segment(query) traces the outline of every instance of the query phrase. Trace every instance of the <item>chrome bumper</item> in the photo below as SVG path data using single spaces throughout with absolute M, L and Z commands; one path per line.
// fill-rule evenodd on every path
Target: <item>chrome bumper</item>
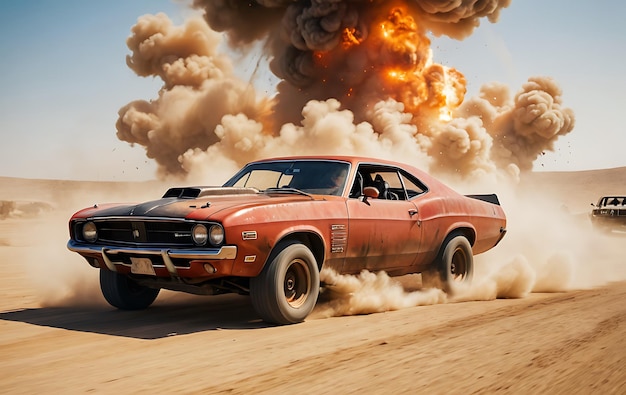
M 177 276 L 178 272 L 171 258 L 177 259 L 202 260 L 213 259 L 211 260 L 235 259 L 237 254 L 237 246 L 223 246 L 218 248 L 196 249 L 198 250 L 186 249 L 174 249 L 152 248 L 141 247 L 135 248 L 111 246 L 91 245 L 70 240 L 67 245 L 68 250 L 82 254 L 100 254 L 109 270 L 113 271 L 117 271 L 113 262 L 112 257 L 117 254 L 129 254 L 141 256 L 160 256 L 162 259 L 169 273 L 173 276 Z

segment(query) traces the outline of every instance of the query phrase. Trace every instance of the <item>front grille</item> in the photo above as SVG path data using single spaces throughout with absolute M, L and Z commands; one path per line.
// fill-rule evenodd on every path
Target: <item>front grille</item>
M 187 221 L 159 220 L 135 220 L 117 219 L 93 219 L 98 231 L 98 239 L 96 244 L 101 244 L 127 246 L 138 246 L 140 245 L 149 246 L 197 247 L 192 238 L 192 229 L 199 222 Z M 85 222 L 79 222 L 75 224 L 75 238 L 82 241 L 82 227 Z M 211 225 L 204 223 L 208 227 Z

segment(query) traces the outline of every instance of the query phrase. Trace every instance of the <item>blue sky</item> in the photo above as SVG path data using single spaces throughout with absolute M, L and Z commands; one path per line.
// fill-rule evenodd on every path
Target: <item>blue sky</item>
M 192 12 L 180 4 L 167 0 L 110 0 L 103 2 L 71 0 L 25 0 L 0 3 L 0 87 L 0 176 L 59 179 L 132 181 L 153 179 L 155 166 L 139 145 L 133 148 L 116 138 L 117 110 L 132 100 L 155 98 L 161 81 L 138 77 L 125 65 L 125 56 L 130 53 L 124 42 L 140 15 L 164 12 L 178 25 Z M 575 2 L 563 0 L 513 0 L 511 5 L 502 11 L 499 22 L 493 25 L 484 19 L 473 35 L 462 41 L 433 37 L 434 61 L 457 68 L 468 80 L 468 95 L 474 95 L 482 84 L 495 81 L 507 84 L 513 95 L 530 76 L 552 76 L 562 88 L 564 106 L 572 108 L 576 115 L 576 126 L 570 134 L 557 140 L 554 153 L 548 153 L 536 161 L 535 170 L 572 171 L 626 166 L 626 131 L 623 124 L 626 60 L 626 25 L 622 19 L 626 12 L 626 2 Z

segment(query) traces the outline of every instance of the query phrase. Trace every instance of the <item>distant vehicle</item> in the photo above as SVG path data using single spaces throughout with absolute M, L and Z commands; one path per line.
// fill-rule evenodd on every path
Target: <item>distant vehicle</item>
M 470 280 L 473 272 L 473 256 L 495 247 L 506 234 L 506 216 L 495 194 L 463 196 L 420 170 L 400 163 L 371 158 L 340 156 L 311 156 L 268 159 L 249 163 L 221 187 L 172 187 L 159 199 L 143 203 L 98 205 L 78 211 L 69 221 L 69 249 L 82 255 L 92 267 L 99 269 L 102 294 L 111 305 L 121 309 L 144 309 L 153 302 L 161 289 L 211 295 L 233 292 L 250 295 L 253 306 L 262 319 L 270 323 L 287 324 L 303 321 L 314 308 L 320 289 L 320 270 L 330 267 L 339 273 L 357 274 L 363 270 L 386 271 L 390 276 L 421 272 L 424 283 L 452 292 L 458 284 Z
M 606 232 L 619 231 L 626 232 L 626 196 L 603 196 L 598 200 L 597 204 L 592 204 L 593 208 L 590 214 L 590 219 L 594 228 Z

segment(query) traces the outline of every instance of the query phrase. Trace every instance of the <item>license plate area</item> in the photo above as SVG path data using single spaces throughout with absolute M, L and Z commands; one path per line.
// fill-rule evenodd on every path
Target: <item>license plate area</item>
M 131 263 L 131 273 L 136 274 L 155 275 L 155 271 L 150 258 L 138 257 L 130 257 Z

